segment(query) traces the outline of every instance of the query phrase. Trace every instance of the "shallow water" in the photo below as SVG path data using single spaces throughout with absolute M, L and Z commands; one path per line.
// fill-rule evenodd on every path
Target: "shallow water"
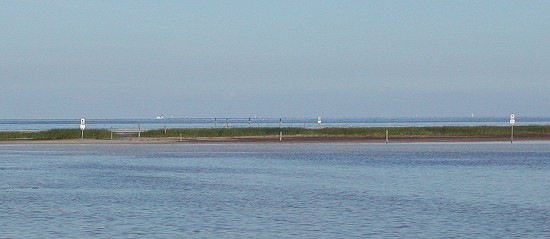
M 152 129 L 173 128 L 222 128 L 227 127 L 232 128 L 239 127 L 243 128 L 254 127 L 300 127 L 307 128 L 330 127 L 386 127 L 409 126 L 482 126 L 486 125 L 497 126 L 509 126 L 509 121 L 508 115 L 503 117 L 371 117 L 349 118 L 330 118 L 324 117 L 321 124 L 317 124 L 317 118 L 199 118 L 166 118 L 161 120 L 153 119 L 86 119 L 86 129 L 140 129 L 145 130 Z M 60 128 L 79 128 L 80 119 L 0 119 L 0 131 L 5 130 L 44 130 Z M 522 117 L 517 118 L 516 125 L 550 125 L 550 117 Z
M 407 144 L 260 144 L 180 145 L 0 145 L 0 238 L 57 238 L 62 237 L 137 238 L 196 237 L 219 238 L 354 238 L 377 237 L 434 238 L 449 237 L 484 238 L 550 238 L 550 144 L 545 142 L 515 143 L 429 143 Z

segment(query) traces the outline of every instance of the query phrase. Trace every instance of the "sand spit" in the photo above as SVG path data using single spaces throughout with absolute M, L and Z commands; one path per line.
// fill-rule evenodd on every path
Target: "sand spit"
M 192 138 L 166 137 L 153 138 L 147 137 L 130 137 L 111 139 L 73 139 L 51 140 L 22 139 L 12 140 L 0 140 L 0 144 L 167 144 L 192 143 L 198 144 L 219 143 L 349 143 L 386 143 L 385 137 L 377 136 L 283 136 L 282 139 L 278 136 L 247 136 L 245 137 L 196 137 Z M 460 136 L 444 135 L 416 136 L 393 136 L 388 139 L 388 143 L 403 143 L 426 142 L 505 142 L 511 141 L 509 137 L 501 136 Z M 525 137 L 514 137 L 514 141 L 545 141 L 550 140 L 550 135 L 537 135 Z

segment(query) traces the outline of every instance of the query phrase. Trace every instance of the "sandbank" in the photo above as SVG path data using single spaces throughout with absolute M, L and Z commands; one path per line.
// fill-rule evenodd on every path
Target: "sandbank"
M 0 140 L 0 144 L 194 144 L 245 143 L 386 143 L 386 138 L 382 136 L 299 136 L 285 136 L 281 138 L 278 136 L 257 136 L 235 137 L 195 137 L 191 138 L 167 137 L 151 138 L 153 137 L 129 137 L 110 139 L 72 139 L 50 140 L 24 139 Z M 404 143 L 427 142 L 510 142 L 510 136 L 485 136 L 487 135 L 475 136 L 447 135 L 426 135 L 413 136 L 393 136 L 388 139 L 388 143 Z M 514 136 L 514 141 L 546 141 L 550 140 L 550 135 Z

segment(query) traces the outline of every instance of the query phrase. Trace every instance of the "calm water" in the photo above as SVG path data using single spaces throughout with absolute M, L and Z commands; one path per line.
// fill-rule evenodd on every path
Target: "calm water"
M 513 143 L 499 143 L 348 144 L 266 144 L 176 145 L 0 145 L 0 238 L 113 238 L 363 238 L 367 237 L 438 238 L 444 237 L 481 238 L 550 238 L 550 142 Z
M 322 124 L 317 124 L 317 118 L 199 118 L 166 118 L 161 120 L 153 119 L 86 119 L 86 128 L 117 129 L 135 129 L 139 128 L 144 129 L 179 128 L 197 128 L 250 127 L 302 127 L 306 128 L 327 127 L 384 127 L 407 126 L 481 126 L 485 125 L 500 126 L 507 126 L 509 123 L 508 115 L 503 117 L 415 117 L 381 118 L 377 117 L 357 118 L 322 118 Z M 0 119 L 0 130 L 44 130 L 58 128 L 79 128 L 80 119 Z M 518 117 L 516 125 L 550 125 L 550 117 Z

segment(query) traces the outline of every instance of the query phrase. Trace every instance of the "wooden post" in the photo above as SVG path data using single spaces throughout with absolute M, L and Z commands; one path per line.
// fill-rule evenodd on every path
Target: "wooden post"
M 386 145 L 389 141 L 388 134 L 389 134 L 388 130 L 386 130 Z
M 84 139 L 84 130 L 81 130 L 81 139 Z
M 167 132 L 167 127 L 165 125 L 164 129 L 164 133 L 166 136 Z
M 140 138 L 141 131 L 141 127 L 139 123 L 138 124 L 138 138 Z
M 180 136 L 179 140 L 181 143 L 182 139 L 182 133 L 179 134 Z
M 513 131 L 514 125 L 512 125 L 511 128 L 511 143 L 513 143 Z
M 513 128 L 516 122 L 515 115 L 514 113 L 511 113 L 510 116 L 511 133 L 511 135 L 510 142 L 513 143 Z
M 279 140 L 281 143 L 282 139 L 282 131 L 280 131 L 280 136 Z

